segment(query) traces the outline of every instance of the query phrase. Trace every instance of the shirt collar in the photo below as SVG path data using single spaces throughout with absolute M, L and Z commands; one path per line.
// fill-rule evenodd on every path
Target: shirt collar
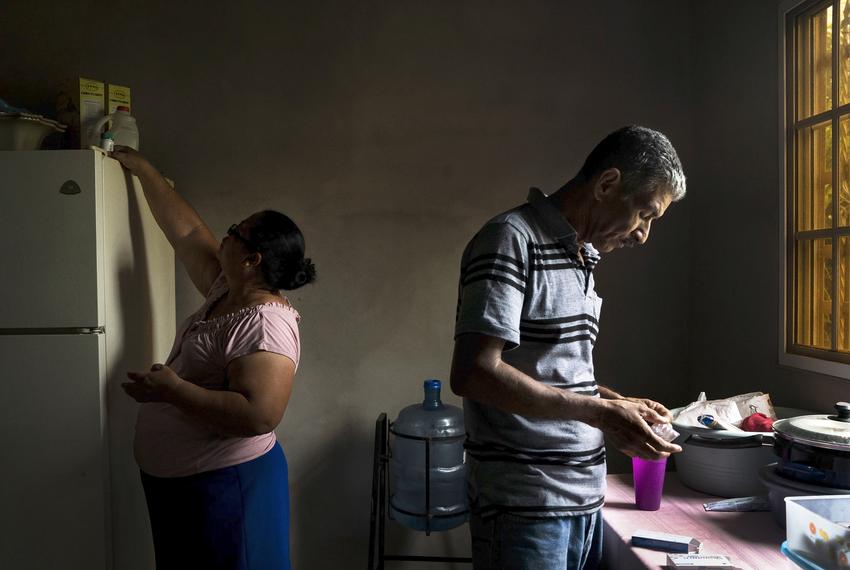
M 578 252 L 577 234 L 575 230 L 567 220 L 555 206 L 548 200 L 548 196 L 539 189 L 532 187 L 529 192 L 528 197 L 528 201 L 537 215 L 539 220 L 546 230 L 569 252 L 575 254 Z
M 543 226 L 567 252 L 573 255 L 577 255 L 579 251 L 579 245 L 577 241 L 577 232 L 560 211 L 552 204 L 547 195 L 537 188 L 531 187 L 528 196 L 528 201 Z M 591 244 L 587 243 L 581 246 L 582 256 L 593 265 L 599 260 L 600 254 Z

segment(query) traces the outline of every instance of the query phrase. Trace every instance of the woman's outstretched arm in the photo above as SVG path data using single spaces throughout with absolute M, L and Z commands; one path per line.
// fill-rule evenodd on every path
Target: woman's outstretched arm
M 141 181 L 145 197 L 157 223 L 174 249 L 177 257 L 185 267 L 193 283 L 202 295 L 206 295 L 221 270 L 216 254 L 219 244 L 207 226 L 192 206 L 174 190 L 172 186 L 144 156 L 129 147 L 117 146 L 111 155 Z

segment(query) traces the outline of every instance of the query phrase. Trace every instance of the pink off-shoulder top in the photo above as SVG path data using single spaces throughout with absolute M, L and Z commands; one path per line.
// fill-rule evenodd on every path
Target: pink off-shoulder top
M 220 275 L 213 284 L 202 307 L 182 323 L 166 363 L 183 379 L 212 390 L 227 390 L 227 366 L 234 359 L 259 351 L 273 352 L 290 358 L 297 367 L 300 359 L 299 314 L 291 305 L 274 302 L 250 307 L 210 319 L 206 318 L 213 304 L 228 292 L 224 276 Z M 143 403 L 137 418 L 134 449 L 137 462 L 144 472 L 157 477 L 180 477 L 230 466 L 257 458 L 271 449 L 276 440 L 274 431 L 254 437 L 234 437 L 217 434 L 201 422 L 188 416 L 169 403 Z

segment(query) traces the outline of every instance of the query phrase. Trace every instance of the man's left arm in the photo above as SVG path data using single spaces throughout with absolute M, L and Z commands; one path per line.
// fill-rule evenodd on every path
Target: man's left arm
M 672 422 L 672 416 L 669 410 L 661 404 L 655 401 L 646 398 L 630 397 L 623 396 L 612 389 L 602 385 L 598 385 L 599 394 L 602 398 L 607 399 L 616 400 L 620 399 L 644 404 L 669 421 L 667 422 Z

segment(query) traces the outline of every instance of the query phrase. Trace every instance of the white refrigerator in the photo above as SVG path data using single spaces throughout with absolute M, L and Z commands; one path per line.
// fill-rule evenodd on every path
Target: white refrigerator
M 143 370 L 167 357 L 175 330 L 174 253 L 153 219 L 137 179 L 127 175 L 118 162 L 95 150 L 71 151 L 0 151 L 0 568 L 14 570 L 148 570 L 154 568 L 153 548 L 144 497 L 132 450 L 133 434 L 138 405 L 119 387 L 127 370 Z

